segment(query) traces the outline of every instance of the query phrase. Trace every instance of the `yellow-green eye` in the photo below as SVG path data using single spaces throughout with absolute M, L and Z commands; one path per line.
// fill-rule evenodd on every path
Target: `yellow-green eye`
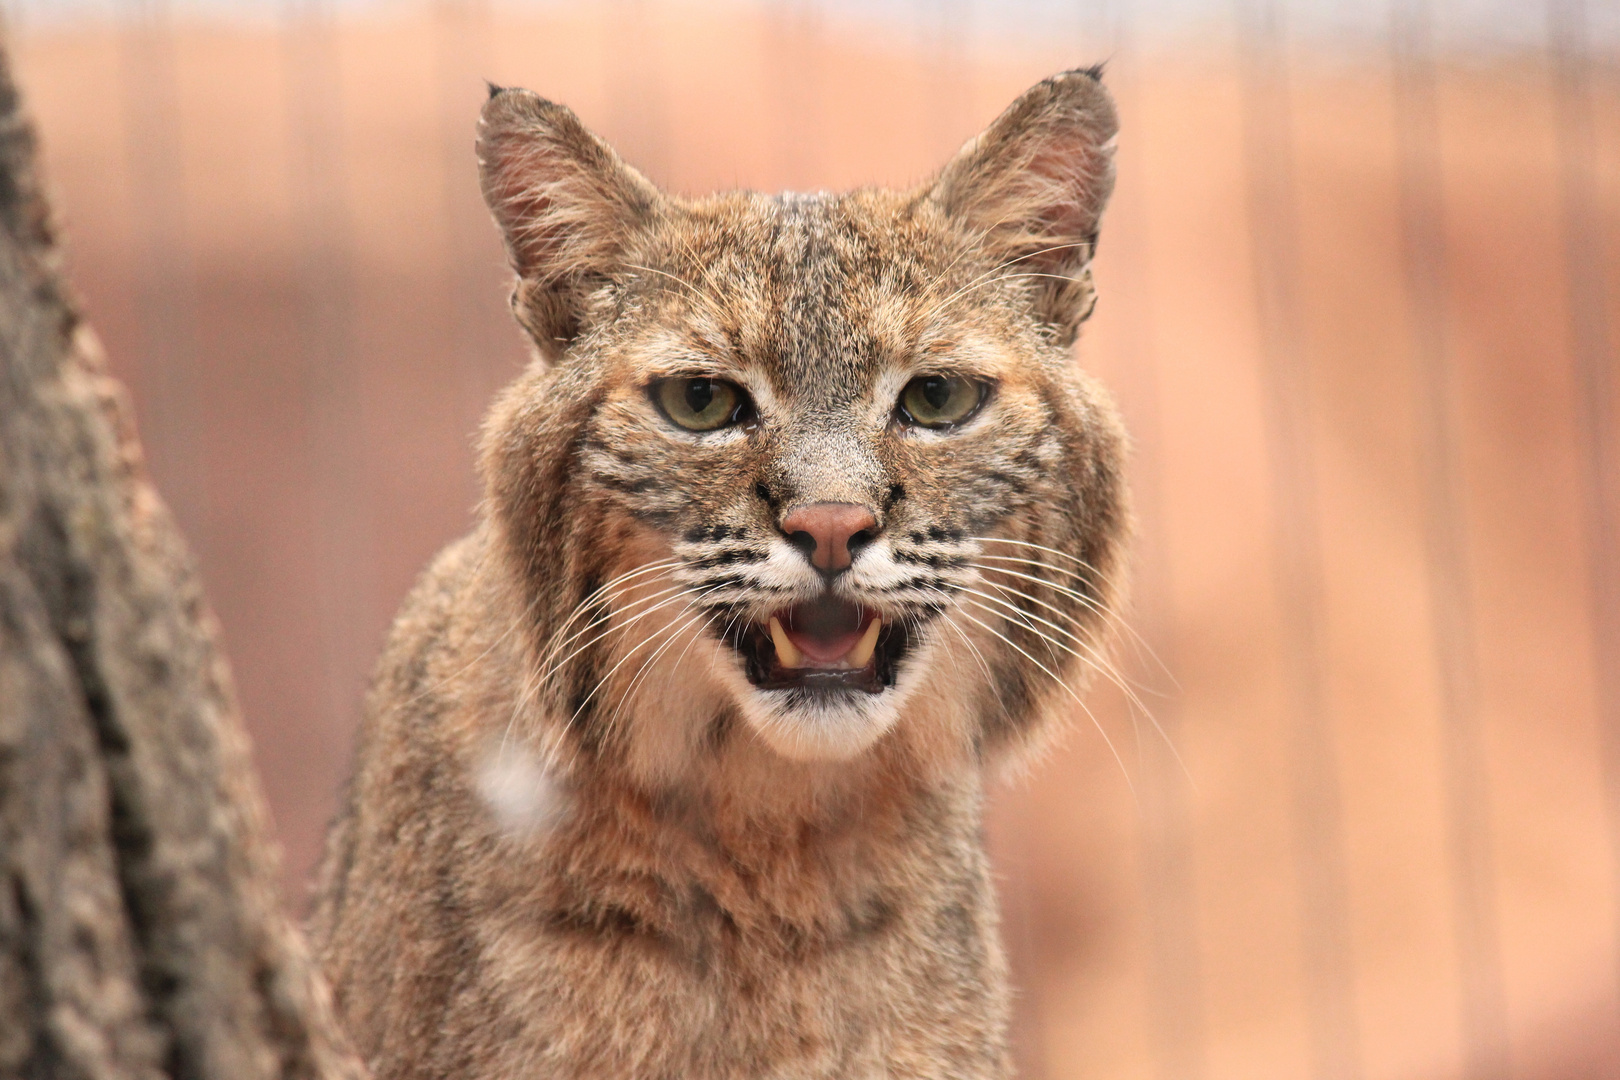
M 742 420 L 747 400 L 741 390 L 729 383 L 704 377 L 661 379 L 653 388 L 655 400 L 668 418 L 681 427 L 694 431 L 711 431 Z
M 963 422 L 975 412 L 986 396 L 986 387 L 984 383 L 959 376 L 945 375 L 930 375 L 913 379 L 904 387 L 898 404 L 905 419 L 920 426 L 932 428 L 944 428 Z

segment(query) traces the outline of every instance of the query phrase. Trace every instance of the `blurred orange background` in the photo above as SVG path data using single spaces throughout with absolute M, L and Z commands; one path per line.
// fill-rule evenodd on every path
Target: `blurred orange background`
M 475 501 L 470 438 L 488 398 L 524 362 L 498 241 L 478 201 L 470 142 L 485 77 L 561 99 L 660 183 L 685 193 L 736 186 L 799 190 L 919 181 L 1026 86 L 1054 71 L 1103 59 L 1121 108 L 1120 180 L 1096 267 L 1101 301 L 1077 354 L 1116 391 L 1136 439 L 1132 473 L 1140 520 L 1134 602 L 1117 656 L 1141 707 L 1102 680 L 1044 763 L 997 785 L 990 828 L 1019 995 L 1016 1037 L 1023 1076 L 1182 1080 L 1573 1080 L 1620 1076 L 1620 682 L 1614 357 L 1620 338 L 1620 13 L 1602 4 L 1516 5 L 1521 36 L 1472 41 L 1410 1 L 1345 29 L 1307 5 L 1011 6 L 633 2 L 507 6 L 479 1 L 174 6 L 154 0 L 61 7 L 12 0 L 9 41 L 38 124 L 78 291 L 134 401 L 153 470 L 193 545 L 222 627 L 285 854 L 287 903 L 298 911 L 344 776 L 366 673 L 397 603 L 433 551 L 468 526 Z

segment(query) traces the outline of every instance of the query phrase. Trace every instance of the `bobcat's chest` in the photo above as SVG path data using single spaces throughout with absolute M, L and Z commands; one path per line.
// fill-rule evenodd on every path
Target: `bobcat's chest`
M 571 1077 L 730 1077 L 1004 1076 L 1004 977 L 983 881 L 967 883 L 957 897 L 933 896 L 874 902 L 840 914 L 836 925 L 803 928 L 785 924 L 742 927 L 710 897 L 683 901 L 678 918 L 659 927 L 643 914 L 605 904 L 549 912 L 534 921 L 509 920 L 479 936 L 479 965 L 485 977 L 486 997 L 503 1002 L 510 1039 L 492 1046 L 480 1075 Z M 488 1026 L 488 1016 L 475 1006 L 466 1015 L 467 1024 Z

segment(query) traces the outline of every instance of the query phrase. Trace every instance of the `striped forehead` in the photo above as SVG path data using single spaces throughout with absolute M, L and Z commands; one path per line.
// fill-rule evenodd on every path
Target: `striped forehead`
M 885 288 L 884 253 L 870 232 L 864 231 L 836 196 L 787 194 L 774 199 L 773 243 L 764 270 L 769 279 L 767 348 L 774 354 L 769 370 L 777 394 L 795 399 L 802 408 L 841 408 L 869 393 L 894 342 L 882 341 L 875 310 Z

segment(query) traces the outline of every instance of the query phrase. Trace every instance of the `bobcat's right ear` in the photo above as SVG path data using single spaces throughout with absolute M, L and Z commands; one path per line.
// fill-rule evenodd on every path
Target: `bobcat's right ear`
M 492 87 L 480 118 L 477 151 L 483 195 L 503 235 L 509 259 L 519 279 L 512 297 L 513 312 L 547 358 L 554 360 L 579 332 L 583 301 L 595 284 L 615 269 L 631 236 L 651 218 L 661 197 L 656 187 L 581 124 L 570 110 L 526 90 Z

